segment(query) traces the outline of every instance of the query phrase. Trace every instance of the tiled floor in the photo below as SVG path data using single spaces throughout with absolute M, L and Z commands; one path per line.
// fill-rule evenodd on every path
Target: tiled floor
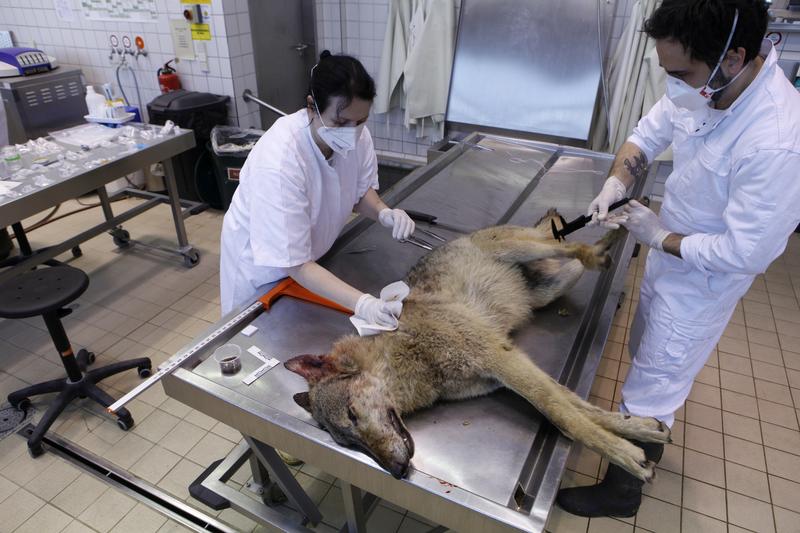
M 547 530 L 555 533 L 648 531 L 657 532 L 799 532 L 800 523 L 800 365 L 800 239 L 793 237 L 785 255 L 758 279 L 738 309 L 720 344 L 697 380 L 686 407 L 673 428 L 674 444 L 667 446 L 655 483 L 647 486 L 643 506 L 634 520 L 585 520 L 553 509 Z M 218 317 L 218 251 L 221 214 L 207 211 L 186 221 L 191 242 L 203 253 L 201 264 L 188 271 L 173 257 L 140 249 L 120 253 L 106 234 L 83 244 L 84 256 L 71 263 L 88 272 L 92 281 L 77 310 L 64 320 L 74 345 L 90 347 L 97 355 L 97 366 L 119 359 L 146 355 L 159 364 Z M 243 531 L 260 530 L 252 521 L 230 510 L 217 513 L 189 498 L 187 486 L 210 462 L 225 455 L 241 438 L 230 428 L 167 397 L 158 386 L 135 399 L 130 409 L 138 425 L 124 434 L 92 404 L 75 405 L 57 422 L 56 432 Z M 34 461 L 27 456 L 23 439 L 13 434 L 0 441 L 0 532 L 180 531 L 184 528 L 49 453 Z M 0 323 L 0 398 L 25 385 L 61 375 L 63 371 L 40 319 Z M 605 408 L 616 407 L 629 360 L 626 342 L 644 262 L 638 259 L 630 269 L 626 303 L 619 311 L 592 393 L 592 400 Z M 336 530 L 344 521 L 340 492 L 335 480 L 307 465 L 295 473 L 326 516 L 318 531 Z M 170 245 L 175 241 L 168 208 L 160 207 L 124 225 L 136 239 Z M 422 532 L 430 527 L 421 519 L 385 503 L 370 517 L 369 532 Z M 53 243 L 101 219 L 99 209 L 92 209 L 30 233 L 34 245 Z M 576 449 L 563 484 L 588 484 L 600 478 L 605 466 L 596 454 Z M 132 371 L 104 382 L 111 395 L 121 395 L 140 381 Z M 247 472 L 241 472 L 231 480 L 239 486 L 247 482 Z M 41 412 L 46 408 L 47 397 L 34 402 Z M 72 202 L 61 207 L 60 214 L 78 206 Z

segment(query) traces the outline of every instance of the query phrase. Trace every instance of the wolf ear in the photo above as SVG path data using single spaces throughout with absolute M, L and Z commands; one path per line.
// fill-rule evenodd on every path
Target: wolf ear
M 310 397 L 308 392 L 302 392 L 294 394 L 293 398 L 296 403 L 310 413 L 311 413 Z
M 336 371 L 334 366 L 327 356 L 321 355 L 299 355 L 289 360 L 284 363 L 285 368 L 302 376 L 310 383 L 316 382 L 326 375 Z

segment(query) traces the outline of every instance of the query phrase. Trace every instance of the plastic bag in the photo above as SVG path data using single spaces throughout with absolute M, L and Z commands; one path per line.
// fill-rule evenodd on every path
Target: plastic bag
M 261 137 L 265 132 L 262 130 L 241 128 L 230 126 L 215 126 L 211 131 L 211 141 L 214 152 L 218 155 L 229 155 L 246 157 Z

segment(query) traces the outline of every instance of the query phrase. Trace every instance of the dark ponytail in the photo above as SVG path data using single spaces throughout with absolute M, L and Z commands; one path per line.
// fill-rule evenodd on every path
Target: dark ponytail
M 376 95 L 375 82 L 367 72 L 361 62 L 353 57 L 345 55 L 334 55 L 325 49 L 320 55 L 319 62 L 312 70 L 309 88 L 309 93 L 316 102 L 320 112 L 324 112 L 329 105 L 332 97 L 343 97 L 345 101 L 343 108 L 348 106 L 354 98 L 372 101 Z

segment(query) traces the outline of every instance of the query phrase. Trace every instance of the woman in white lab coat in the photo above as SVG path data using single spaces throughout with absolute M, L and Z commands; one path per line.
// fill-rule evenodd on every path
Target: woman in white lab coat
M 384 302 L 345 283 L 315 262 L 329 250 L 353 211 L 377 220 L 392 231 L 394 239 L 406 239 L 414 231 L 414 223 L 404 211 L 387 207 L 378 196 L 377 160 L 370 132 L 365 126 L 375 95 L 375 84 L 360 62 L 354 58 L 323 51 L 318 64 L 312 70 L 306 107 L 276 121 L 253 148 L 240 174 L 240 183 L 224 219 L 221 242 L 220 284 L 223 315 L 263 294 L 265 285 L 290 276 L 306 288 L 355 312 L 365 322 L 391 326 L 400 314 L 402 302 Z

